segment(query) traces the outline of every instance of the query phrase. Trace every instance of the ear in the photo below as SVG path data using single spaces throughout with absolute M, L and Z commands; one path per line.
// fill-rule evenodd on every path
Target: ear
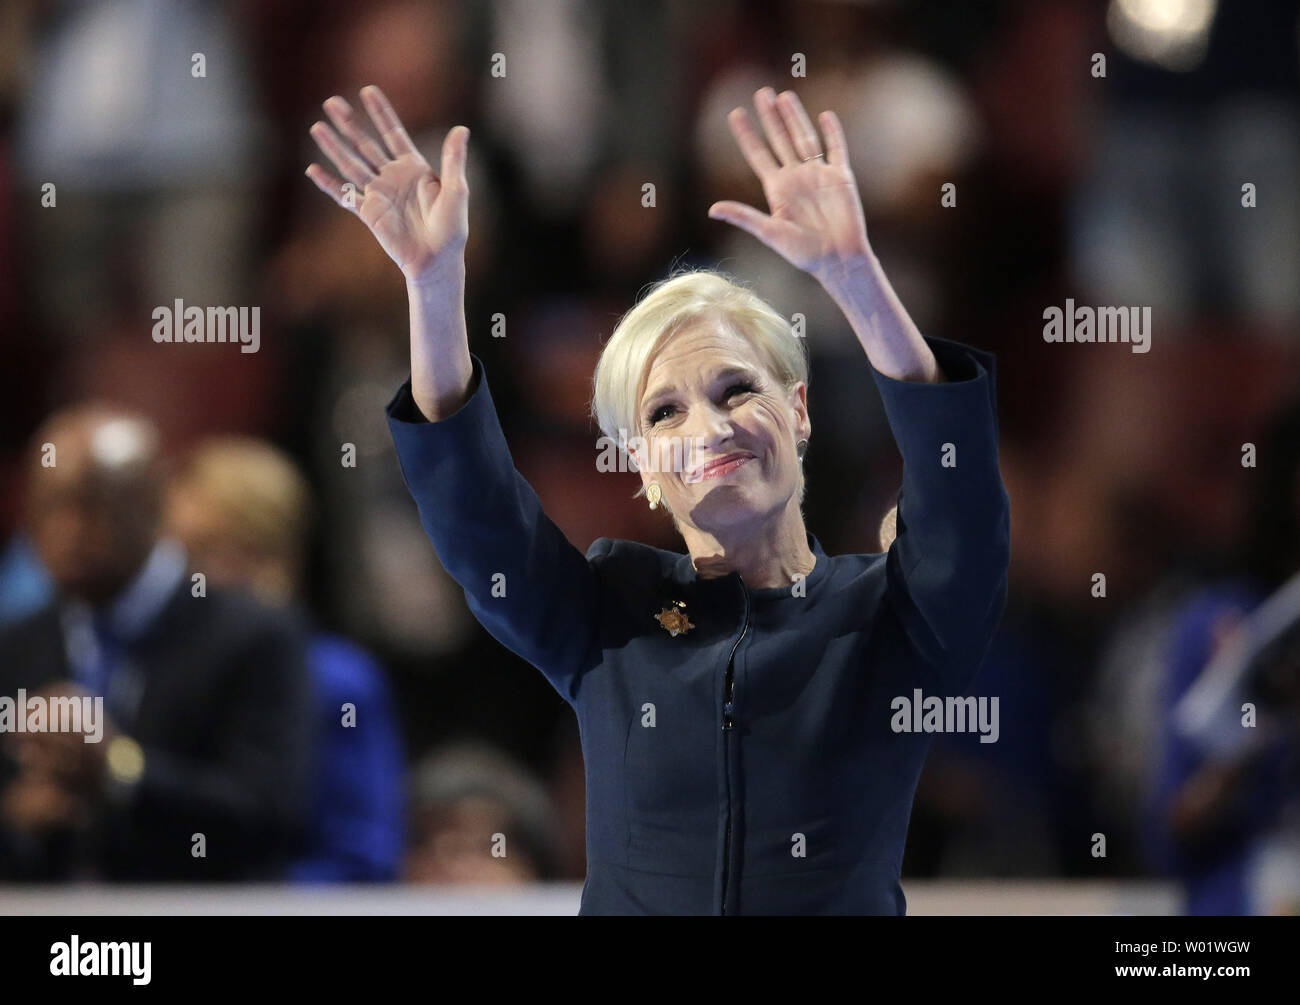
M 629 455 L 635 464 L 635 469 L 641 481 L 642 489 L 638 495 L 642 495 L 652 482 L 656 482 L 656 473 L 651 463 L 650 446 L 644 438 L 639 436 L 631 438 L 626 442 Z M 667 509 L 666 498 L 660 502 L 663 508 Z
M 642 479 L 643 485 L 648 484 L 647 470 L 649 466 L 648 444 L 644 438 L 639 436 L 632 436 L 625 441 L 625 446 L 629 456 L 635 465 L 635 469 Z
M 637 466 L 638 473 L 641 483 L 643 492 L 647 489 L 654 479 L 651 473 L 647 470 L 647 466 L 638 459 Z
M 794 412 L 795 420 L 794 427 L 796 440 L 811 438 L 811 424 L 807 404 L 807 382 L 800 381 L 790 390 L 790 406 Z

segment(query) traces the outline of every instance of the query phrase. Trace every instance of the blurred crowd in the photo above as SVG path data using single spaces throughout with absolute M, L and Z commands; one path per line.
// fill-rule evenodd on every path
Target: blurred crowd
M 104 694 L 109 734 L 89 752 L 37 733 L 0 737 L 0 879 L 290 879 L 302 882 L 492 883 L 583 877 L 583 773 L 576 719 L 543 677 L 486 636 L 437 560 L 402 482 L 382 409 L 408 373 L 406 288 L 368 231 L 303 178 L 321 100 L 379 84 L 432 163 L 451 125 L 471 126 L 467 318 L 518 466 L 576 548 L 612 536 L 682 550 L 667 520 L 633 500 L 637 475 L 598 473 L 588 394 L 601 342 L 643 287 L 681 263 L 717 266 L 750 283 L 784 315 L 804 314 L 811 361 L 807 523 L 830 553 L 882 551 L 902 469 L 859 342 L 818 285 L 751 238 L 705 216 L 717 198 L 766 205 L 724 122 L 762 84 L 795 88 L 811 113 L 835 108 L 845 125 L 874 248 L 920 329 L 997 353 L 1002 469 L 1012 504 L 1012 578 L 1007 613 L 975 691 L 1001 697 L 1001 740 L 938 737 L 916 797 L 903 876 L 1176 877 L 1192 912 L 1300 912 L 1300 666 L 1286 644 L 1285 587 L 1300 568 L 1300 7 L 1296 0 L 994 0 L 976 5 L 945 0 L 473 0 L 65 0 L 8 0 L 0 24 L 0 694 Z M 1043 341 L 1043 309 L 1066 302 L 1151 306 L 1153 350 Z M 261 307 L 260 349 L 153 341 L 151 312 L 176 302 Z M 1266 608 L 1283 628 L 1263 638 Z

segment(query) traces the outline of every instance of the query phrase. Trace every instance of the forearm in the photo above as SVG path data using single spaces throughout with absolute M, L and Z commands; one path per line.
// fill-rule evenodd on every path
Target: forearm
M 486 376 L 478 359 L 472 389 L 462 408 L 441 422 L 421 422 L 412 415 L 414 404 L 404 384 L 388 405 L 388 421 L 405 481 L 419 509 L 421 521 L 444 568 L 463 589 L 471 611 L 494 638 L 545 673 L 562 696 L 571 697 L 569 690 L 590 650 L 597 623 L 597 589 L 594 568 L 544 513 L 539 498 L 515 467 L 493 404 Z
M 974 669 L 989 645 L 1005 604 L 1010 548 L 1010 507 L 998 464 L 995 357 L 986 351 L 932 336 L 924 340 L 947 380 L 935 383 L 903 380 L 872 372 L 903 463 L 903 481 L 898 504 L 896 537 L 889 548 L 888 593 L 910 639 L 934 667 L 942 667 L 949 683 Z
M 463 405 L 469 395 L 472 372 L 465 315 L 465 270 L 463 258 L 457 257 L 446 269 L 428 274 L 418 282 L 408 281 L 407 286 L 410 309 L 411 398 L 428 421 L 437 421 L 452 414 Z
M 872 255 L 845 264 L 822 279 L 822 285 L 845 315 L 876 370 L 893 379 L 926 383 L 938 383 L 947 380 L 932 352 L 900 301 L 876 257 Z

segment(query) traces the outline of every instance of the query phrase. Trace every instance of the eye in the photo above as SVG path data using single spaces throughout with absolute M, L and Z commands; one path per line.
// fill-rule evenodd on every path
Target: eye
M 665 404 L 652 409 L 646 416 L 647 429 L 674 417 L 678 408 L 672 404 Z M 728 402 L 733 398 L 742 394 L 755 393 L 756 386 L 749 378 L 735 381 L 726 387 L 722 396 L 723 402 Z
M 647 417 L 648 425 L 652 426 L 671 417 L 674 411 L 674 406 L 670 405 L 663 405 L 654 409 Z

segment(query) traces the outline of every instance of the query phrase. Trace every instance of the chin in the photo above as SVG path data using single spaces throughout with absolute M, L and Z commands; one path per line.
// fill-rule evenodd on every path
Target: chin
M 719 485 L 709 490 L 690 507 L 690 520 L 702 530 L 713 531 L 762 521 L 773 517 L 782 510 L 788 499 L 780 499 L 770 491 L 755 492 L 753 487 L 732 485 Z

